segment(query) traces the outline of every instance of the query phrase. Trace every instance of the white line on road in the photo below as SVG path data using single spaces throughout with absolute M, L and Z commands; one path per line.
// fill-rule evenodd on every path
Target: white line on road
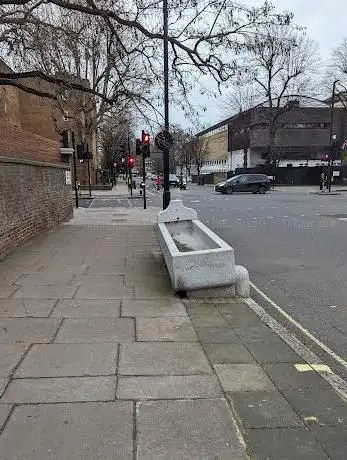
M 347 362 L 343 358 L 338 355 L 327 346 L 314 336 L 306 329 L 280 307 L 261 290 L 251 282 L 250 283 L 251 287 L 269 303 L 280 313 L 288 320 L 304 333 L 308 337 L 330 356 L 333 358 L 347 370 Z
M 190 200 L 191 203 L 200 203 L 200 200 Z
M 273 219 L 275 217 L 271 216 L 266 217 L 269 219 Z
M 260 318 L 266 324 L 277 334 L 305 361 L 310 364 L 323 364 L 319 357 L 313 352 L 296 337 L 262 308 L 257 302 L 250 298 L 244 299 L 246 303 Z M 316 367 L 315 371 L 325 380 L 347 401 L 347 383 L 339 376 L 332 372 L 324 372 L 324 368 Z M 310 333 L 288 315 L 252 283 L 250 283 L 253 288 L 264 296 L 272 304 L 278 308 L 280 312 L 284 314 L 290 320 L 296 325 L 301 328 L 313 337 Z M 316 339 L 320 344 L 327 348 L 326 346 Z
M 305 215 L 303 214 L 301 214 L 300 217 L 305 217 Z

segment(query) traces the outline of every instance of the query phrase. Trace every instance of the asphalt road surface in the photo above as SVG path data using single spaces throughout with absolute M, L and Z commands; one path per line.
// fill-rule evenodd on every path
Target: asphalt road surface
M 305 328 L 342 358 L 346 360 L 347 353 L 347 192 L 338 195 L 324 196 L 311 194 L 307 191 L 272 191 L 264 195 L 243 194 L 223 195 L 215 193 L 213 187 L 191 185 L 187 191 L 172 191 L 172 198 L 176 197 L 183 200 L 186 206 L 196 209 L 201 220 L 234 248 L 236 263 L 243 265 L 249 270 L 252 282 Z M 347 375 L 346 370 L 318 348 L 307 341 L 322 360 L 346 379 Z M 162 194 L 153 193 L 148 196 L 148 206 L 161 206 Z M 254 296 L 267 310 L 271 310 L 271 306 L 253 292 Z M 142 201 L 133 199 L 130 206 L 142 206 Z M 125 198 L 113 204 L 119 207 Z M 94 200 L 93 207 L 99 206 Z M 270 311 L 275 317 L 277 312 Z M 300 337 L 304 342 L 307 337 Z

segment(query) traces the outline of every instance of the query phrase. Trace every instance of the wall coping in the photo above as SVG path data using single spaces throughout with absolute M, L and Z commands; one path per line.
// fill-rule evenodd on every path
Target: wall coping
M 7 163 L 22 164 L 39 167 L 55 168 L 60 169 L 69 170 L 70 166 L 69 165 L 57 164 L 39 161 L 30 160 L 26 158 L 17 158 L 2 156 L 0 154 L 0 163 Z

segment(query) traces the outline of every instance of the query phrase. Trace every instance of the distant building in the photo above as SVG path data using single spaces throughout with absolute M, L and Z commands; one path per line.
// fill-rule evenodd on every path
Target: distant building
M 269 126 L 270 108 L 263 106 L 258 106 L 233 116 L 198 133 L 202 137 L 209 143 L 210 156 L 202 168 L 202 173 L 234 171 L 236 168 L 253 167 L 271 162 L 269 151 Z M 326 156 L 330 150 L 330 126 L 331 110 L 327 102 L 314 101 L 307 97 L 307 102 L 289 101 L 285 109 L 278 118 L 275 145 L 276 153 L 280 159 L 279 166 L 317 166 L 326 164 Z M 336 135 L 338 141 L 343 142 L 347 136 L 347 127 L 346 108 L 341 104 L 336 104 L 334 111 L 334 122 L 332 133 Z

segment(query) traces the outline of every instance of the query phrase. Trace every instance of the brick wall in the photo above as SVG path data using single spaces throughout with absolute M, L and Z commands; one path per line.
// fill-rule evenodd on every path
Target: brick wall
M 33 134 L 11 124 L 0 120 L 0 156 L 13 157 L 18 157 L 37 161 L 41 161 L 51 163 L 61 163 L 60 150 L 60 145 L 58 142 Z
M 71 186 L 65 184 L 65 166 L 53 165 L 20 159 L 12 159 L 0 156 L 0 261 L 15 248 L 40 232 L 48 229 L 72 217 L 73 209 Z

